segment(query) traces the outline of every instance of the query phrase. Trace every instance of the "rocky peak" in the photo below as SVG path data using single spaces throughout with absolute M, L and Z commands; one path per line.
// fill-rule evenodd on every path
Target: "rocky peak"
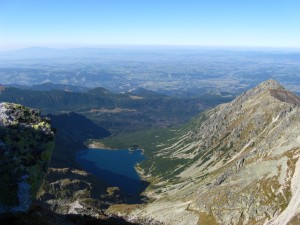
M 254 88 L 257 89 L 265 90 L 276 89 L 284 89 L 284 88 L 280 83 L 275 80 L 271 79 L 270 79 L 268 80 L 267 80 L 261 83 L 256 87 Z
M 287 90 L 280 84 L 275 80 L 270 79 L 264 82 L 263 82 L 256 87 L 250 90 L 243 95 L 250 96 L 256 98 L 257 98 L 260 93 L 265 92 L 267 96 L 271 96 L 276 99 L 282 102 L 288 103 L 294 105 L 300 105 L 300 97 Z
M 276 99 L 282 102 L 285 102 L 294 105 L 300 105 L 300 97 L 287 90 L 275 80 L 267 80 L 256 87 L 256 89 L 263 90 L 268 90 L 270 95 Z
M 270 79 L 270 80 L 265 81 L 260 84 L 257 86 L 245 92 L 236 98 L 235 100 L 231 102 L 230 106 L 232 106 L 236 104 L 241 104 L 244 102 L 251 100 L 255 101 L 259 99 L 264 95 L 266 97 L 271 97 L 271 91 L 274 90 L 284 90 L 286 89 L 275 80 Z
M 151 159 L 151 168 L 164 168 L 160 163 L 171 165 L 168 170 L 162 170 L 159 175 L 157 183 L 148 188 L 148 196 L 155 196 L 157 200 L 143 208 L 134 212 L 129 216 L 136 217 L 148 217 L 149 213 L 153 219 L 154 210 L 160 213 L 154 215 L 163 222 L 172 220 L 173 224 L 272 224 L 286 224 L 294 219 L 298 225 L 300 220 L 296 218 L 300 203 L 300 104 L 299 97 L 285 89 L 277 81 L 268 80 L 241 95 L 231 102 L 219 106 L 201 114 L 181 129 L 176 131 L 176 135 L 165 142 L 157 145 L 156 156 Z M 176 208 L 180 213 L 175 217 L 169 207 Z M 173 199 L 171 203 L 165 199 Z M 180 220 L 187 217 L 185 221 Z

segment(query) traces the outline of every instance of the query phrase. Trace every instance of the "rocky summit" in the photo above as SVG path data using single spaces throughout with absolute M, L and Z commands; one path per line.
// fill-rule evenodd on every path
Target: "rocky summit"
M 28 108 L 17 104 L 7 103 L 0 103 L 0 190 L 0 213 L 7 212 L 16 212 L 28 210 L 40 187 L 43 181 L 45 173 L 46 173 L 54 144 L 53 140 L 54 136 L 48 119 L 41 116 L 39 111 Z
M 287 90 L 274 80 L 268 80 L 241 95 L 231 102 L 219 106 L 203 113 L 191 121 L 188 125 L 176 130 L 171 130 L 175 136 L 158 145 L 154 156 L 149 159 L 151 167 L 144 167 L 140 168 L 142 174 L 152 182 L 145 194 L 152 198 L 152 202 L 135 208 L 123 206 L 111 206 L 108 213 L 121 215 L 131 221 L 137 221 L 150 224 L 266 224 L 274 225 L 300 224 L 300 98 Z M 154 175 L 155 168 L 162 168 L 162 163 L 170 165 Z

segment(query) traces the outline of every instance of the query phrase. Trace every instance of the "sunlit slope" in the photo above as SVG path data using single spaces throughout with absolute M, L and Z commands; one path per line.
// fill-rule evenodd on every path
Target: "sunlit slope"
M 298 197 L 300 190 L 300 163 L 299 159 L 300 151 L 300 98 L 285 89 L 274 80 L 268 80 L 238 97 L 234 101 L 217 107 L 200 115 L 180 130 L 173 131 L 175 136 L 157 145 L 156 150 L 142 166 L 145 177 L 150 177 L 153 183 L 148 189 L 147 194 L 157 200 L 141 209 L 132 212 L 129 216 L 134 219 L 152 219 L 170 224 L 265 224 L 285 224 L 293 218 L 299 211 L 300 201 Z

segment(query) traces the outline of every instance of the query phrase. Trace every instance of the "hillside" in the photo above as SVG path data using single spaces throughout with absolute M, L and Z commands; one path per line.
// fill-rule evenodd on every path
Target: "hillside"
M 167 224 L 288 224 L 299 224 L 300 200 L 299 195 L 300 163 L 299 159 L 300 153 L 300 98 L 283 88 L 280 84 L 273 80 L 268 80 L 238 97 L 232 102 L 220 105 L 214 109 L 204 112 L 180 129 L 166 131 L 164 135 L 171 138 L 157 144 L 155 148 L 145 148 L 145 153 L 149 159 L 140 165 L 140 171 L 145 179 L 149 179 L 152 183 L 145 193 L 154 201 L 137 209 L 129 208 L 125 205 L 114 206 L 109 209 L 109 213 L 121 215 L 133 221 L 147 221 L 151 224 L 161 222 Z
M 230 100 L 228 97 L 216 96 L 204 96 L 201 98 L 180 98 L 172 97 L 145 90 L 137 90 L 137 93 L 133 92 L 123 93 L 114 93 L 100 87 L 84 91 L 81 91 L 80 87 L 47 84 L 31 87 L 31 90 L 11 87 L 1 87 L 0 92 L 0 101 L 13 102 L 41 110 L 45 114 L 49 113 L 58 114 L 68 112 L 74 112 L 79 113 L 92 120 L 100 126 L 114 133 L 137 131 L 153 128 L 158 128 L 165 127 L 185 122 L 205 109 Z M 36 87 L 41 89 L 36 91 Z
M 54 146 L 54 132 L 50 124 L 49 118 L 41 116 L 40 111 L 31 109 L 21 105 L 1 102 L 0 107 L 0 220 L 0 224 L 29 225 L 53 225 L 124 224 L 132 224 L 120 218 L 111 218 L 103 213 L 103 209 L 116 202 L 121 202 L 120 197 L 116 196 L 117 190 L 111 189 L 109 195 L 107 192 L 107 185 L 98 180 L 92 175 L 80 170 L 66 168 L 60 169 L 48 168 L 49 163 Z M 73 113 L 60 116 L 54 116 L 51 124 L 61 123 L 61 126 L 67 126 L 67 123 L 75 120 L 80 123 L 82 130 L 75 129 L 67 138 L 74 138 L 82 132 L 87 132 L 83 138 L 93 134 L 96 138 L 109 133 L 95 125 L 91 126 L 85 117 Z M 67 131 L 62 129 L 58 133 L 60 135 Z
M 32 202 L 35 198 L 42 183 L 48 167 L 54 145 L 54 135 L 49 123 L 49 119 L 41 117 L 39 111 L 30 109 L 20 105 L 9 103 L 0 103 L 0 184 L 0 213 L 7 212 L 11 212 L 24 211 L 28 210 Z
M 60 168 L 64 168 L 68 167 L 74 168 L 78 168 L 78 166 L 75 162 L 75 155 L 76 151 L 81 150 L 86 148 L 84 142 L 89 139 L 100 139 L 109 136 L 110 132 L 103 128 L 97 125 L 92 121 L 81 115 L 76 113 L 70 112 L 72 113 L 68 113 L 56 115 L 49 114 L 48 116 L 51 120 L 52 127 L 56 130 L 56 144 L 52 156 L 51 163 L 51 167 Z
M 92 107 L 99 108 L 103 107 L 108 108 L 112 108 L 114 105 L 110 99 L 105 96 L 95 95 L 79 92 L 71 92 L 63 90 L 54 89 L 45 91 L 31 90 L 20 89 L 11 87 L 6 87 L 2 89 L 0 96 L 0 100 L 3 101 L 12 102 L 24 105 L 29 107 L 41 109 L 44 113 L 56 113 L 62 111 L 83 111 L 88 110 Z

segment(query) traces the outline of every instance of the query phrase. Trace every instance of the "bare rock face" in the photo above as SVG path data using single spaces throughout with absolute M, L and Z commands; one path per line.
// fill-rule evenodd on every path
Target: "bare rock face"
M 147 191 L 148 196 L 156 199 L 154 202 L 132 211 L 126 215 L 130 220 L 135 221 L 154 218 L 159 222 L 166 224 L 281 224 L 295 223 L 299 225 L 300 199 L 300 97 L 286 90 L 277 82 L 273 80 L 268 80 L 238 97 L 233 101 L 222 105 L 203 113 L 193 120 L 186 126 L 176 132 L 177 136 L 157 146 L 156 156 L 151 159 L 151 169 L 160 167 L 162 163 L 176 159 L 185 159 L 184 163 L 176 163 L 160 173 Z M 151 174 L 151 170 L 143 167 L 146 176 Z
M 103 208 L 106 208 L 114 202 L 118 200 L 115 196 L 107 196 L 106 185 L 100 181 L 99 181 L 93 176 L 84 171 L 75 169 L 65 168 L 49 168 L 45 181 L 37 197 L 37 199 L 49 205 L 52 211 L 61 214 L 71 214 L 88 215 L 97 218 L 103 216 Z
M 40 112 L 20 105 L 9 103 L 0 103 L 0 185 L 0 213 L 18 211 L 26 211 L 35 197 L 42 183 L 47 170 L 53 147 L 53 139 L 54 135 L 52 131 L 48 119 L 40 116 Z

